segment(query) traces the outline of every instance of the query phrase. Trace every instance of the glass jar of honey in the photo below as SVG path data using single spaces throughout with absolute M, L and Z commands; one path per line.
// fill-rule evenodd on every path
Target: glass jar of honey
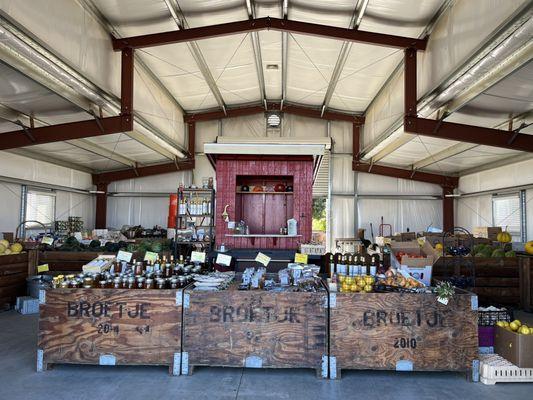
M 161 278 L 157 278 L 156 281 L 156 288 L 159 289 L 165 289 L 166 285 L 166 283 L 165 279 Z
M 154 279 L 150 278 L 147 278 L 145 281 L 145 289 L 154 289 Z

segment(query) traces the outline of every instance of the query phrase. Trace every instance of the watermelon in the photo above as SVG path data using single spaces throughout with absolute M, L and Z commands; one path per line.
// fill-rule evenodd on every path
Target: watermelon
M 503 249 L 495 249 L 492 253 L 491 257 L 496 258 L 498 258 L 505 257 L 505 253 Z
M 511 250 L 512 251 L 509 251 L 505 252 L 505 257 L 516 257 L 516 253 L 515 252 Z

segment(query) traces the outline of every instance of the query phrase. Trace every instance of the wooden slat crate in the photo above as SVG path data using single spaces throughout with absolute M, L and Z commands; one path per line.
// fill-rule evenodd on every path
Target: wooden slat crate
M 32 271 L 32 264 L 35 253 L 24 252 L 19 254 L 0 256 L 0 308 L 2 308 L 6 305 L 11 305 L 15 303 L 16 297 L 26 295 L 26 279 L 28 276 L 29 271 Z
M 470 289 L 478 295 L 480 303 L 487 304 L 518 306 L 520 299 L 518 258 L 514 257 L 506 258 L 492 258 L 476 257 L 472 260 L 459 257 L 440 257 L 433 267 L 433 280 L 442 280 L 453 275 L 459 275 L 472 276 L 472 263 L 475 270 L 475 287 Z
M 527 312 L 533 312 L 533 256 L 529 256 L 524 254 L 518 257 L 519 261 L 519 275 L 520 297 L 520 304 L 522 309 Z
M 50 364 L 59 363 L 110 365 L 168 365 L 172 375 L 179 375 L 180 366 L 182 311 L 183 292 L 178 290 L 104 289 L 53 289 L 41 292 L 41 299 L 39 325 L 37 370 L 46 370 Z
M 454 296 L 447 305 L 437 303 L 435 294 L 387 293 L 331 293 L 330 322 L 330 378 L 340 378 L 341 369 L 360 369 L 433 371 L 437 370 L 456 371 L 468 371 L 477 355 L 478 345 L 477 316 L 477 298 L 474 294 L 462 291 Z
M 327 377 L 327 367 L 322 373 L 322 362 L 327 359 L 328 344 L 327 333 L 328 320 L 327 299 L 327 292 L 309 293 L 292 293 L 257 291 L 238 291 L 234 283 L 228 290 L 217 292 L 185 291 L 189 295 L 188 304 L 184 309 L 184 322 L 182 374 L 191 374 L 195 366 L 211 366 L 269 368 L 314 368 L 319 376 Z

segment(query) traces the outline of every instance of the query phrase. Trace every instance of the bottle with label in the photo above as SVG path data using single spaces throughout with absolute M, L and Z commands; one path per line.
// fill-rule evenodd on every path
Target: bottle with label
M 204 197 L 202 203 L 202 213 L 203 215 L 207 215 L 208 214 L 207 209 L 207 201 Z

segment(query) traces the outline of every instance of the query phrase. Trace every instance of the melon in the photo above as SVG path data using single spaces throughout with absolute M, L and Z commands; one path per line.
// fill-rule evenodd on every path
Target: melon
M 6 250 L 6 247 L 4 245 L 0 243 L 0 255 L 4 254 Z
M 0 240 L 0 245 L 3 245 L 5 249 L 9 248 L 10 244 L 9 241 L 8 241 L 4 239 L 2 240 Z
M 505 257 L 505 253 L 503 249 L 495 249 L 492 253 L 491 257 L 495 258 L 504 257 Z
M 6 249 L 3 254 L 6 255 L 10 255 L 12 253 L 10 249 Z
M 516 253 L 515 252 L 511 250 L 512 251 L 509 251 L 505 252 L 505 257 L 516 257 Z
M 10 248 L 13 254 L 14 253 L 19 253 L 23 250 L 23 246 L 19 243 L 13 243 Z

